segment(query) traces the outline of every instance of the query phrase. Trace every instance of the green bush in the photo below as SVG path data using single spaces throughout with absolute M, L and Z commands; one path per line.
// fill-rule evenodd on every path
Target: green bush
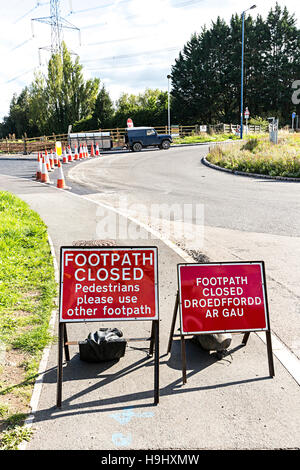
M 223 146 L 222 145 L 213 147 L 207 157 L 208 161 L 218 166 L 236 171 L 240 171 L 248 173 L 253 173 L 272 176 L 278 176 L 300 178 L 300 136 L 287 136 L 282 134 L 278 145 L 271 144 L 266 138 L 256 138 L 248 139 L 246 144 L 229 145 Z

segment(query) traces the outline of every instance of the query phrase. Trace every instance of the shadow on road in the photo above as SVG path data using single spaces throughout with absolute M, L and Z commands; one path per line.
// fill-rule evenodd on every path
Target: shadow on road
M 35 422 L 61 418 L 66 416 L 108 412 L 122 410 L 129 408 L 138 408 L 153 407 L 153 389 L 116 396 L 101 397 L 101 389 L 108 386 L 130 374 L 134 373 L 142 368 L 151 368 L 146 373 L 154 373 L 154 359 L 146 356 L 115 372 L 112 369 L 121 361 L 114 361 L 103 363 L 84 363 L 79 359 L 79 354 L 75 354 L 69 362 L 65 364 L 63 371 L 63 383 L 65 387 L 68 382 L 93 379 L 93 384 L 84 389 L 77 392 L 67 398 L 63 395 L 62 408 L 58 409 L 55 405 L 56 396 L 53 396 L 54 407 L 37 411 L 34 415 Z M 166 385 L 162 383 L 167 375 L 162 369 L 166 367 L 180 371 L 181 367 L 180 341 L 173 341 L 173 347 L 170 355 L 164 354 L 160 356 L 161 376 L 160 396 L 162 401 L 164 397 L 169 396 L 236 386 L 243 384 L 269 380 L 269 376 L 258 377 L 215 384 L 211 385 L 189 386 L 189 379 L 217 362 L 229 361 L 229 357 L 237 351 L 241 346 L 235 347 L 220 361 L 215 354 L 211 354 L 203 350 L 190 341 L 186 341 L 187 353 L 187 384 L 183 386 L 180 372 L 177 379 Z M 56 383 L 57 373 L 57 368 L 55 367 L 46 371 L 44 375 L 44 383 Z M 99 399 L 88 401 L 80 401 L 85 397 L 99 389 Z M 95 384 L 95 378 L 100 379 Z M 107 387 L 105 393 L 107 394 Z

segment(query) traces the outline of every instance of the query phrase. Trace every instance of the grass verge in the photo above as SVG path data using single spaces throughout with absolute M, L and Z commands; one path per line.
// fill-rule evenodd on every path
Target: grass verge
M 30 431 L 23 426 L 24 420 L 30 411 L 29 406 L 31 395 L 43 349 L 53 339 L 48 330 L 49 321 L 54 305 L 54 299 L 56 295 L 56 287 L 53 263 L 47 235 L 47 228 L 37 213 L 31 210 L 27 204 L 9 192 L 0 192 L 0 450 L 16 449 L 21 440 L 29 439 Z
M 174 144 L 185 144 L 213 142 L 220 142 L 228 140 L 239 140 L 239 136 L 238 136 L 234 134 L 214 134 L 212 135 L 205 133 L 197 135 L 186 136 L 182 138 L 174 138 L 173 141 Z
M 283 132 L 279 134 L 278 144 L 276 145 L 270 142 L 268 136 L 256 136 L 248 137 L 246 143 L 225 146 L 219 145 L 212 148 L 206 158 L 210 162 L 220 167 L 242 172 L 273 176 L 300 178 L 300 134 L 290 134 Z

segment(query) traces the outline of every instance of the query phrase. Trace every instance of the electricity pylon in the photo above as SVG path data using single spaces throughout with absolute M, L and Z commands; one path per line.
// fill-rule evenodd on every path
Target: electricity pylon
M 42 49 L 50 50 L 52 54 L 62 53 L 63 29 L 67 29 L 74 30 L 78 31 L 80 41 L 80 29 L 71 23 L 61 16 L 60 9 L 60 0 L 50 0 L 50 16 L 48 17 L 35 18 L 31 20 L 47 24 L 51 26 L 51 46 L 47 46 L 39 48 L 39 52 Z

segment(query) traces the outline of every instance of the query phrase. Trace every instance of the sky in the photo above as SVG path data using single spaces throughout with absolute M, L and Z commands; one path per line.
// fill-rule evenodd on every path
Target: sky
M 136 94 L 144 92 L 146 88 L 168 90 L 167 76 L 180 51 L 194 32 L 200 32 L 204 24 L 208 27 L 219 16 L 228 22 L 232 14 L 240 14 L 255 3 L 257 7 L 247 13 L 255 17 L 258 13 L 265 18 L 270 9 L 275 6 L 276 0 L 174 0 L 84 0 L 60 0 L 61 16 L 81 31 L 64 29 L 63 37 L 69 49 L 80 58 L 85 78 L 99 77 L 114 103 L 123 92 Z M 46 47 L 51 45 L 51 27 L 35 19 L 50 17 L 50 2 L 45 0 L 0 0 L 1 9 L 0 20 L 0 121 L 8 114 L 10 102 L 14 93 L 19 94 L 24 87 L 32 82 L 35 70 L 40 70 L 45 74 L 49 53 Z M 294 13 L 300 29 L 300 0 L 277 0 L 282 7 L 286 6 L 290 13 Z

